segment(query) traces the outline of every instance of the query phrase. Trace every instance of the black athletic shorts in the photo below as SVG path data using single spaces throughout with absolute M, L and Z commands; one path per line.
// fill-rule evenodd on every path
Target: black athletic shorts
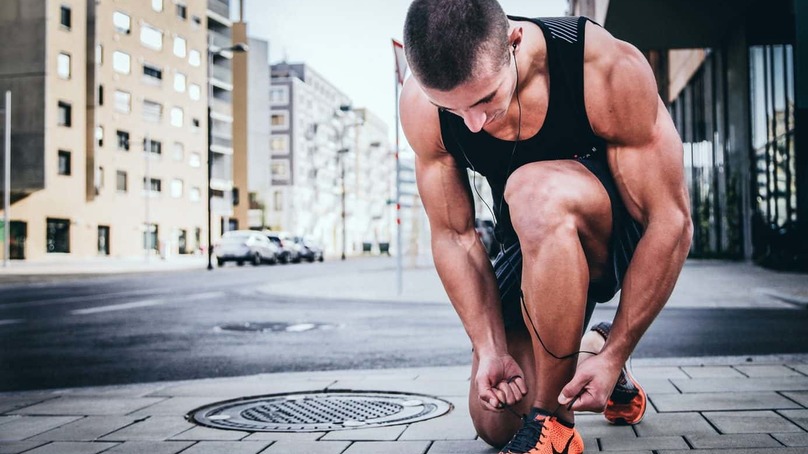
M 609 247 L 608 266 L 604 275 L 597 282 L 591 282 L 588 290 L 586 311 L 583 329 L 587 328 L 596 304 L 611 300 L 619 290 L 637 244 L 643 233 L 643 226 L 629 215 L 618 191 L 607 163 L 604 159 L 587 158 L 578 160 L 593 173 L 603 185 L 610 198 L 612 211 L 612 231 Z M 504 321 L 506 330 L 525 327 L 521 310 L 521 301 L 522 255 L 519 243 L 517 241 L 506 245 L 495 259 L 493 264 L 501 298 Z

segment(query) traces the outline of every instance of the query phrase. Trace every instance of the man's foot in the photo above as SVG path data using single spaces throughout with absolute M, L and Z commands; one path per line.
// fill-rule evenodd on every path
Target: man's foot
M 500 454 L 583 454 L 584 445 L 580 435 L 573 425 L 559 420 L 554 416 L 538 408 L 534 408 L 529 415 L 523 417 L 523 426 L 514 436 L 510 442 L 501 450 Z
M 643 419 L 647 405 L 647 395 L 641 386 L 636 380 L 624 364 L 616 384 L 609 398 L 604 414 L 605 417 L 609 423 L 617 425 L 634 425 L 639 423 Z M 611 322 L 601 322 L 591 328 L 591 330 L 596 332 L 602 336 L 604 340 L 608 339 L 611 327 Z

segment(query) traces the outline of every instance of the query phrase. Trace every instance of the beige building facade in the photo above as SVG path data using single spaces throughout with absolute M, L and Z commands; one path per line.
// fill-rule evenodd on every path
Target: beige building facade
M 10 229 L 12 259 L 41 259 L 68 257 L 168 255 L 198 252 L 207 242 L 207 77 L 208 3 L 219 0 L 98 0 L 9 0 L 0 5 L 0 29 L 14 32 L 12 45 L 0 49 L 0 89 L 13 92 Z M 22 58 L 24 64 L 14 64 L 15 58 Z

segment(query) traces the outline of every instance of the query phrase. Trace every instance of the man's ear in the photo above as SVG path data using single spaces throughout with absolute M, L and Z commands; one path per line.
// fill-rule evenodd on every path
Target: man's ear
M 509 33 L 509 38 L 508 38 L 510 49 L 508 50 L 516 50 L 521 44 L 523 36 L 523 27 L 519 26 L 512 28 Z

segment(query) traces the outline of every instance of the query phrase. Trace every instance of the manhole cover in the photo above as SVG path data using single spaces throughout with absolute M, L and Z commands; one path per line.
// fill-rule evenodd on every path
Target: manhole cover
M 318 323 L 301 323 L 265 322 L 245 322 L 243 323 L 233 323 L 220 325 L 214 328 L 215 332 L 227 331 L 244 332 L 301 332 L 313 330 L 324 330 L 335 329 L 334 325 Z
M 222 429 L 258 432 L 299 432 L 326 431 L 398 425 L 431 419 L 445 414 L 453 408 L 449 402 L 432 397 L 422 395 L 381 392 L 351 391 L 343 392 L 298 393 L 256 397 L 226 401 L 209 405 L 193 411 L 186 416 L 189 421 L 205 426 Z

